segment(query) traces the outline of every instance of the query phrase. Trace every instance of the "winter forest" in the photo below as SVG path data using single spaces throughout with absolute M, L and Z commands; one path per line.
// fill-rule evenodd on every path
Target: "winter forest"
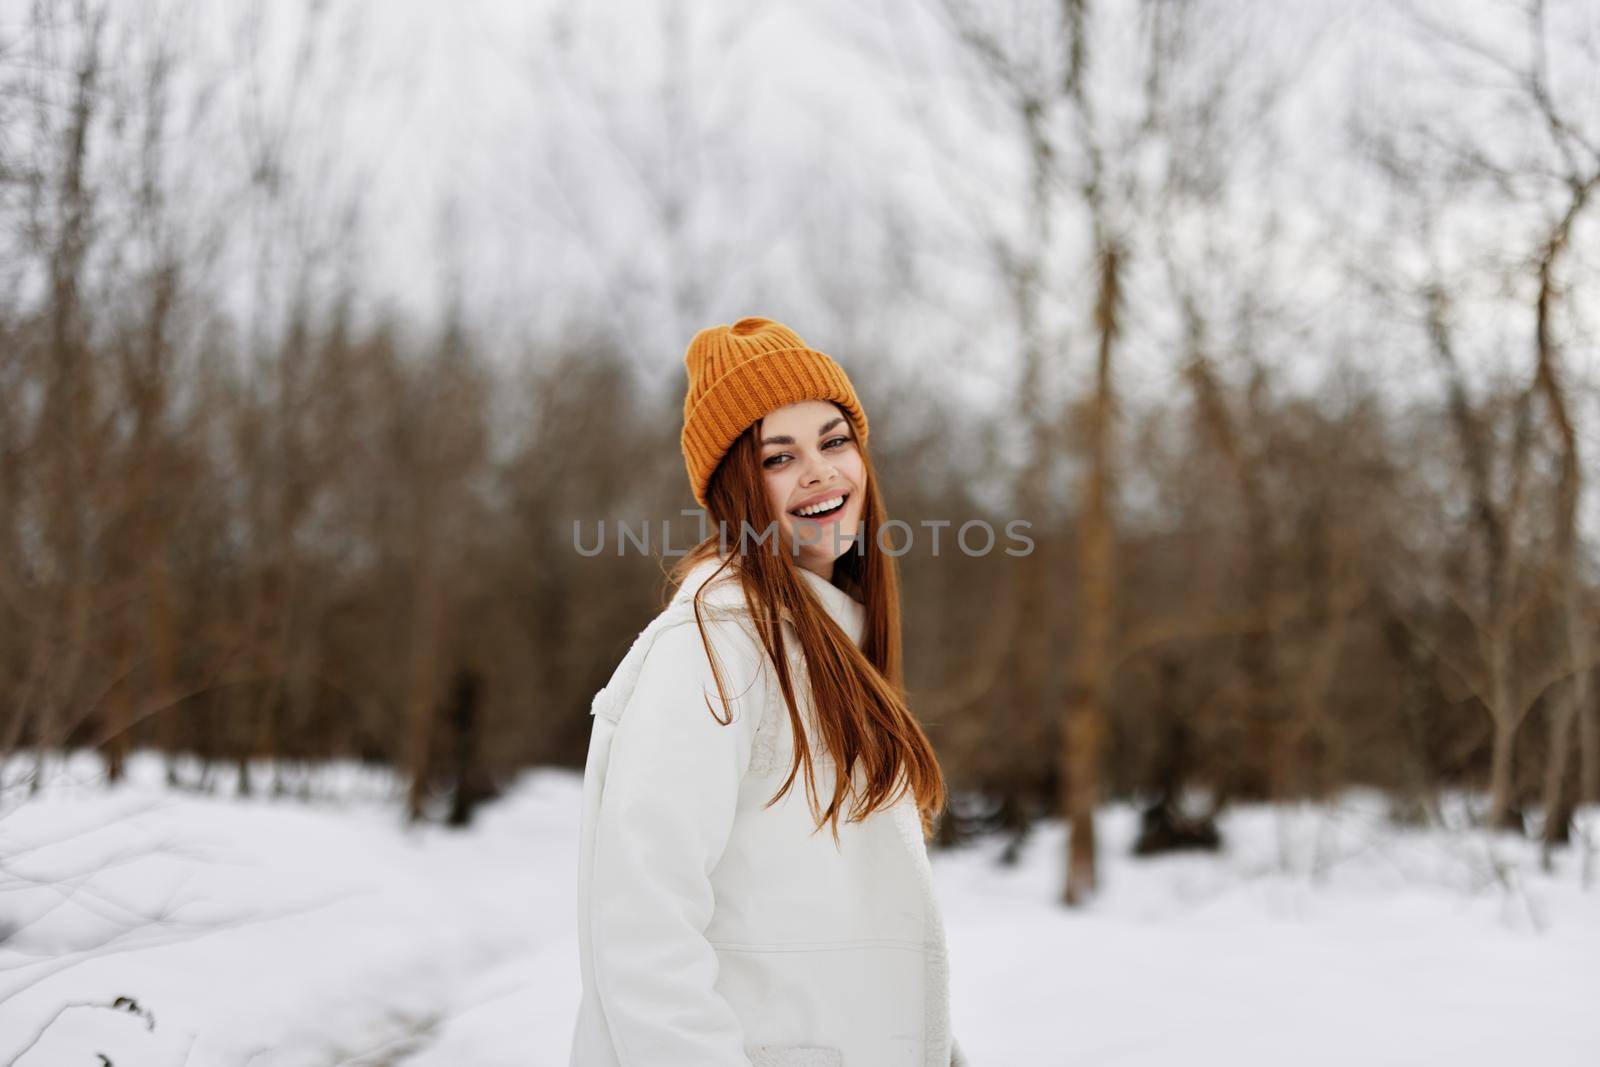
M 872 458 L 894 518 L 949 526 L 899 557 L 907 695 L 951 787 L 929 850 L 950 936 L 952 1024 L 978 1067 L 1600 1063 L 1600 173 L 1600 4 L 1593 0 L 462 0 L 0 0 L 0 1064 L 22 1067 L 557 1067 L 565 1064 L 578 992 L 574 868 L 590 701 L 670 590 L 664 572 L 697 531 L 680 449 L 686 344 L 699 328 L 756 314 L 780 319 L 847 368 L 872 418 Z M 1032 553 L 966 552 L 958 529 L 1025 520 Z M 648 533 L 649 551 L 620 551 L 622 529 Z

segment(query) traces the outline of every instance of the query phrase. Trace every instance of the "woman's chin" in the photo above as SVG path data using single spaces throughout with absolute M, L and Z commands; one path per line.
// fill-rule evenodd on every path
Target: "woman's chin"
M 837 528 L 830 525 L 822 529 L 820 537 L 810 540 L 799 540 L 796 554 L 798 558 L 815 561 L 832 561 L 854 550 L 856 535 L 848 528 Z
M 832 521 L 807 521 L 789 517 L 780 525 L 784 540 L 793 556 L 813 561 L 832 560 L 854 549 L 860 523 L 859 515 L 851 515 L 852 511 L 857 510 L 853 500 L 848 502 L 844 513 Z

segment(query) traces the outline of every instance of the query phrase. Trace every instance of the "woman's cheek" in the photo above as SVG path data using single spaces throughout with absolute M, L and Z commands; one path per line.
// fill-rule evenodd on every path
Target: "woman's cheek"
M 783 504 L 787 498 L 785 488 L 781 483 L 781 477 L 769 475 L 766 482 L 770 510 L 782 520 L 785 515 Z

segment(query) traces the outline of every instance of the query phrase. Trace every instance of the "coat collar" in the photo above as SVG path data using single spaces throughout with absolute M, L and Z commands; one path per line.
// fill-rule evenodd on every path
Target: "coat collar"
M 741 609 L 744 605 L 743 591 L 731 566 L 710 582 L 711 577 L 721 564 L 721 559 L 707 559 L 692 568 L 672 598 L 673 603 L 688 601 L 704 586 L 703 605 Z M 852 641 L 859 646 L 864 633 L 865 607 L 843 590 L 808 569 L 796 566 L 800 575 L 824 609 Z M 783 610 L 782 617 L 793 623 L 788 611 Z

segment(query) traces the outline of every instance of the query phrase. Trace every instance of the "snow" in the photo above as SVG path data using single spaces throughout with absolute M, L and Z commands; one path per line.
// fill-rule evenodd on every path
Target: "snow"
M 573 897 L 580 776 L 564 770 L 527 771 L 469 832 L 403 825 L 398 788 L 382 773 L 349 764 L 318 770 L 311 799 L 168 790 L 157 758 L 139 754 L 125 783 L 107 790 L 95 759 L 74 755 L 33 799 L 7 792 L 0 827 L 0 961 L 0 1064 L 44 1031 L 17 1067 L 95 1063 L 100 1052 L 118 1067 L 173 1065 L 488 1067 L 564 1065 L 578 989 Z M 1059 823 L 1041 824 L 1010 868 L 996 862 L 1004 842 L 987 840 L 933 857 L 952 955 L 954 1030 L 976 1065 L 1283 1064 L 1594 1064 L 1600 1045 L 1600 889 L 1583 887 L 1581 847 L 1563 851 L 1546 874 L 1534 843 L 1462 828 L 1401 831 L 1385 821 L 1381 797 L 1351 792 L 1333 806 L 1241 809 L 1224 818 L 1225 852 L 1136 861 L 1127 852 L 1138 821 L 1130 806 L 1108 805 L 1102 816 L 1102 892 L 1090 908 L 1070 912 L 1056 903 L 1065 834 Z M 101 1006 L 127 995 L 154 1020 Z

